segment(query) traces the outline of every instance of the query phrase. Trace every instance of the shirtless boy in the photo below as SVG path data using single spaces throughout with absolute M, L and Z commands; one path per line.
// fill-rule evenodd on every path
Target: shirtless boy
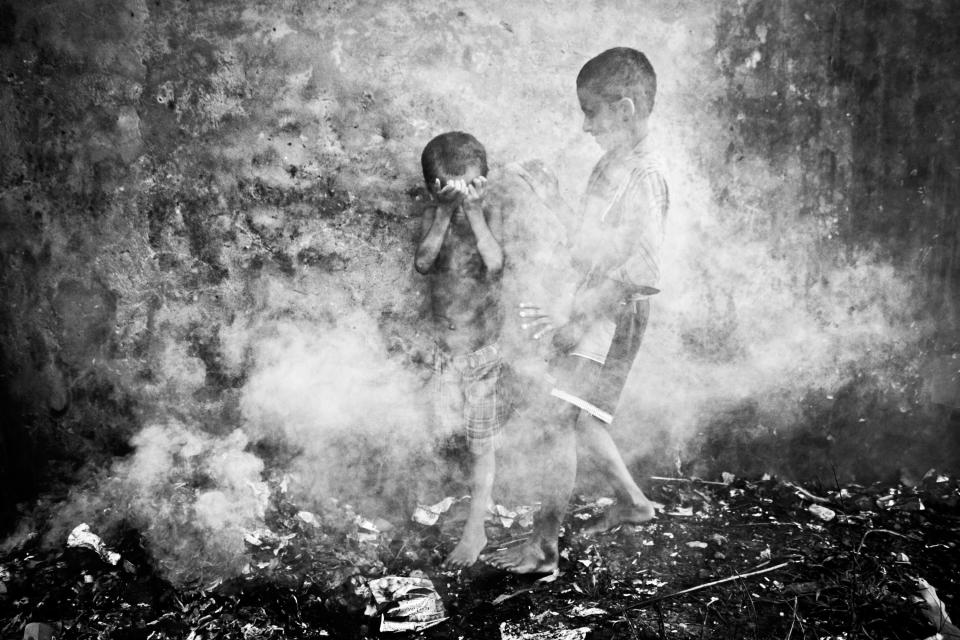
M 576 230 L 570 235 L 573 266 L 581 273 L 570 318 L 552 317 L 551 313 L 531 305 L 522 310 L 534 337 L 549 337 L 559 354 L 553 364 L 555 382 L 550 393 L 557 401 L 556 424 L 546 439 L 548 467 L 542 503 L 531 537 L 522 545 L 491 554 L 485 561 L 513 573 L 540 574 L 557 571 L 559 530 L 575 483 L 578 444 L 596 460 L 619 499 L 596 528 L 603 530 L 624 523 L 641 523 L 654 517 L 653 506 L 631 476 L 607 428 L 613 417 L 622 388 L 636 357 L 647 322 L 650 295 L 655 294 L 660 272 L 660 251 L 668 202 L 666 182 L 648 140 L 648 120 L 654 101 L 657 78 L 647 58 L 637 50 L 623 47 L 608 50 L 585 63 L 577 78 L 577 94 L 584 117 L 583 130 L 593 136 L 604 153 L 591 174 Z M 554 208 L 564 208 L 555 182 L 539 183 L 543 198 Z
M 460 541 L 443 563 L 446 568 L 462 568 L 473 564 L 487 542 L 484 526 L 495 474 L 495 452 L 507 413 L 500 382 L 502 362 L 498 342 L 503 316 L 500 299 L 500 275 L 504 263 L 501 208 L 485 202 L 487 163 L 485 149 L 473 136 L 462 132 L 449 132 L 437 136 L 425 146 L 421 158 L 424 178 L 433 200 L 423 213 L 421 238 L 415 257 L 415 270 L 429 278 L 432 328 L 436 344 L 434 359 L 438 416 L 446 429 L 465 427 L 472 455 L 471 506 Z

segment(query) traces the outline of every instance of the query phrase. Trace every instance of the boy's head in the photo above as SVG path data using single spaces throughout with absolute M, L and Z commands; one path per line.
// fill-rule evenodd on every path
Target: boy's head
M 617 47 L 605 51 L 590 60 L 581 68 L 576 81 L 579 101 L 585 117 L 583 130 L 594 135 L 601 147 L 607 150 L 628 142 L 650 115 L 654 105 L 656 90 L 656 74 L 647 57 L 640 51 L 626 47 Z
M 488 169 L 485 147 L 473 136 L 463 132 L 455 131 L 441 134 L 430 140 L 422 152 L 421 161 L 426 186 L 435 194 L 451 180 L 463 180 L 468 184 L 478 177 L 486 177 Z M 436 186 L 439 179 L 439 188 Z

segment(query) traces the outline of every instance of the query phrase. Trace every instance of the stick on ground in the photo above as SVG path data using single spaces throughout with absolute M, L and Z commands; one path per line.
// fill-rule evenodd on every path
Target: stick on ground
M 681 595 L 715 586 L 736 580 L 750 577 L 771 572 L 783 568 L 790 564 L 790 560 L 776 565 L 759 570 L 741 574 L 735 574 L 726 578 L 688 588 L 680 591 L 655 597 L 632 605 L 624 609 L 624 611 L 642 607 Z

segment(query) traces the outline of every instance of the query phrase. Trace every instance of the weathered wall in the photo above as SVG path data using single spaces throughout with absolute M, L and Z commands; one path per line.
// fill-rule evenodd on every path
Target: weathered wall
M 389 505 L 405 499 L 408 483 L 431 483 L 425 372 L 416 359 L 423 284 L 411 269 L 417 205 L 424 195 L 418 173 L 418 150 L 440 130 L 467 129 L 485 143 L 494 164 L 544 157 L 574 199 L 600 152 L 581 131 L 572 80 L 585 59 L 609 46 L 629 44 L 647 51 L 661 78 L 654 133 L 671 170 L 672 205 L 664 288 L 644 348 L 644 364 L 630 381 L 616 433 L 631 460 L 659 470 L 675 458 L 685 472 L 776 472 L 799 476 L 840 474 L 860 478 L 954 462 L 944 410 L 924 399 L 921 371 L 932 355 L 955 350 L 957 250 L 955 109 L 957 10 L 949 3 L 696 2 L 657 0 L 643 3 L 271 2 L 54 0 L 0 4 L 1 287 L 0 361 L 8 410 L 2 433 L 2 502 L 6 508 L 63 478 L 84 478 L 72 508 L 86 514 L 113 502 L 132 519 L 174 503 L 173 521 L 218 531 L 248 525 L 262 516 L 261 483 L 274 470 L 297 471 L 303 495 L 373 497 Z M 521 480 L 505 456 L 504 492 Z
M 853 347 L 860 353 L 836 361 L 848 370 L 824 377 L 802 401 L 801 422 L 809 428 L 763 437 L 769 448 L 738 444 L 754 458 L 766 450 L 770 459 L 780 458 L 785 437 L 794 456 L 817 460 L 860 476 L 956 464 L 958 434 L 948 415 L 960 402 L 956 358 L 960 339 L 957 308 L 958 209 L 955 196 L 960 170 L 955 121 L 949 115 L 960 102 L 960 71 L 957 64 L 959 10 L 954 3 L 902 1 L 869 3 L 727 2 L 719 8 L 717 28 L 717 66 L 726 81 L 726 97 L 719 110 L 729 129 L 722 168 L 712 176 L 719 211 L 744 238 L 764 238 L 773 255 L 789 267 L 793 295 L 816 317 L 819 331 L 843 336 L 835 351 Z M 739 408 L 751 415 L 764 403 L 751 400 Z M 817 338 L 796 345 L 799 354 L 817 346 Z M 860 331 L 881 333 L 883 341 L 865 340 Z M 715 438 L 725 438 L 726 415 Z M 740 420 L 743 414 L 735 407 L 731 416 Z

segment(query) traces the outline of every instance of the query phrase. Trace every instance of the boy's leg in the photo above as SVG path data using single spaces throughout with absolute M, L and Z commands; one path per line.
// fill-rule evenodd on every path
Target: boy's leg
M 547 574 L 556 570 L 558 565 L 558 540 L 561 526 L 574 486 L 577 466 L 575 424 L 580 410 L 563 402 L 557 417 L 557 424 L 546 426 L 547 432 L 543 434 L 543 448 L 541 508 L 535 520 L 533 532 L 528 540 L 520 545 L 490 554 L 483 559 L 494 567 L 520 574 Z
M 604 423 L 590 415 L 584 414 L 578 424 L 577 431 L 577 441 L 592 458 L 613 488 L 618 500 L 617 504 L 609 510 L 601 521 L 584 530 L 588 533 L 608 530 L 621 524 L 639 524 L 655 517 L 653 504 L 644 494 L 631 475 L 616 445 Z
M 499 351 L 494 345 L 477 351 L 469 356 L 469 364 L 462 381 L 464 402 L 462 418 L 465 425 L 472 458 L 471 481 L 471 506 L 461 539 L 444 562 L 446 568 L 462 568 L 474 564 L 487 542 L 484 523 L 491 500 L 495 473 L 495 450 L 498 444 L 507 412 L 500 377 L 502 368 Z
M 469 514 L 460 540 L 453 550 L 444 561 L 444 567 L 459 569 L 473 565 L 487 543 L 484 524 L 488 508 L 491 503 L 495 471 L 495 450 L 489 446 L 485 451 L 472 453 L 471 488 L 471 501 Z
M 609 529 L 620 524 L 639 524 L 655 517 L 653 505 L 634 480 L 604 422 L 592 415 L 584 415 L 578 424 L 577 434 L 578 442 L 597 465 L 614 490 L 618 503 L 608 511 L 603 520 L 596 525 L 588 528 L 586 532 Z M 622 390 L 637 357 L 649 314 L 649 301 L 644 300 L 622 306 L 617 322 L 616 329 L 604 363 L 596 380 L 591 399 L 608 414 L 605 419 L 609 421 L 614 413 Z

